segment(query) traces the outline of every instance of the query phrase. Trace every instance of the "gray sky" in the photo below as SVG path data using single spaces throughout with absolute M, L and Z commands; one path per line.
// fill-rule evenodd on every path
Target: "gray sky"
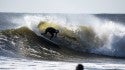
M 125 0 L 0 0 L 0 12 L 23 12 L 27 13 L 25 12 L 36 13 L 47 13 L 45 12 L 50 13 L 86 13 L 90 14 L 89 13 L 93 14 L 94 13 L 125 13 Z

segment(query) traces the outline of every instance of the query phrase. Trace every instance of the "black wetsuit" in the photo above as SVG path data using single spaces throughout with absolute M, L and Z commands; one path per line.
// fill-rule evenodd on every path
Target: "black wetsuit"
M 50 39 L 52 39 L 54 37 L 54 33 L 56 37 L 57 35 L 57 34 L 59 31 L 52 27 L 48 27 L 45 31 L 45 35 L 46 34 L 49 32 L 51 35 Z

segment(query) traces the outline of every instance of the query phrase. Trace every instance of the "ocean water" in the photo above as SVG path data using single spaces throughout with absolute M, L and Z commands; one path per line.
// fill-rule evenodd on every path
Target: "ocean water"
M 125 16 L 124 14 L 70 14 L 48 13 L 5 13 L 1 12 L 0 15 L 0 70 L 75 70 L 77 65 L 79 64 L 83 64 L 85 69 L 86 70 L 125 70 L 125 60 L 124 62 L 125 54 L 125 26 L 124 22 Z M 57 37 L 52 39 L 53 42 L 49 41 L 50 34 L 49 36 L 49 33 L 46 37 L 41 35 L 41 33 L 43 33 L 47 27 L 54 27 L 54 28 L 59 30 L 60 32 Z
M 110 59 L 107 61 L 105 62 L 103 59 L 102 62 L 101 59 L 99 63 L 98 60 L 92 61 L 94 62 L 88 61 L 89 62 L 83 61 L 84 60 L 78 61 L 76 63 L 76 59 L 75 62 L 69 62 L 59 61 L 55 61 L 39 60 L 33 60 L 29 59 L 17 58 L 4 57 L 0 57 L 0 62 L 1 60 L 0 65 L 0 70 L 75 70 L 77 65 L 80 63 L 80 64 L 84 65 L 84 70 L 125 70 L 125 63 L 124 65 L 125 61 L 124 60 L 116 59 L 118 60 L 114 59 Z

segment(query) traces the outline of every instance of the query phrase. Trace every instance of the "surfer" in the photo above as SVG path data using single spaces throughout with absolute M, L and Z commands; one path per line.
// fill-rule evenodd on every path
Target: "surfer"
M 57 37 L 57 33 L 59 33 L 59 30 L 56 29 L 52 27 L 48 27 L 45 31 L 44 35 L 45 34 L 47 34 L 49 32 L 51 34 L 50 41 L 54 36 Z
M 76 70 L 84 70 L 84 66 L 82 64 L 78 64 L 76 68 Z

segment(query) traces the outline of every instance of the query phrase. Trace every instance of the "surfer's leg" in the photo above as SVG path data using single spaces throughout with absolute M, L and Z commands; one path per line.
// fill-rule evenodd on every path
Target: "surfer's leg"
M 51 35 L 50 40 L 54 37 L 54 33 L 50 33 Z
M 57 35 L 58 34 L 54 33 L 54 37 L 57 37 Z

